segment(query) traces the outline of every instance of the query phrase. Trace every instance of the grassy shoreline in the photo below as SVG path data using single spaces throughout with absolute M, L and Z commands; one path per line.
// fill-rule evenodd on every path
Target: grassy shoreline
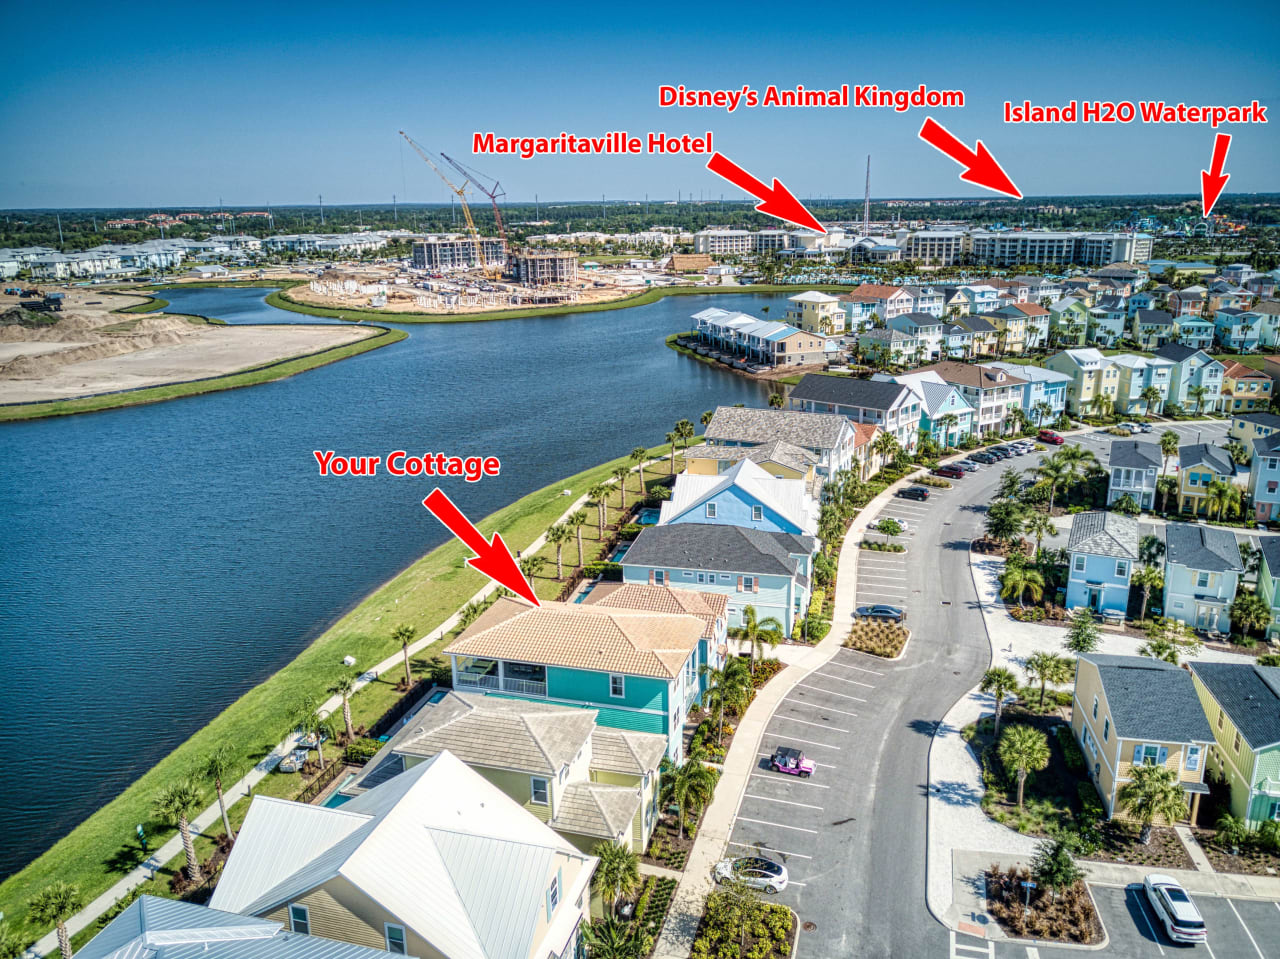
M 209 378 L 86 397 L 55 400 L 33 404 L 0 406 L 0 423 L 25 421 L 50 417 L 109 410 L 250 386 L 282 379 L 403 340 L 408 336 L 407 332 L 382 327 L 383 332 L 354 343 L 333 347 L 258 367 Z
M 24 925 L 28 898 L 56 878 L 77 884 L 87 902 L 111 887 L 137 859 L 134 825 L 144 823 L 154 849 L 176 832 L 152 820 L 151 800 L 163 786 L 183 776 L 223 742 L 233 750 L 234 762 L 228 781 L 238 780 L 287 733 L 293 709 L 303 696 L 325 699 L 325 690 L 343 670 L 338 664 L 349 653 L 362 670 L 397 651 L 389 633 L 400 623 L 409 623 L 420 637 L 439 626 L 485 584 L 487 579 L 464 564 L 469 551 L 455 538 L 423 556 L 359 602 L 285 666 L 225 708 L 220 714 L 27 866 L 0 884 L 0 909 L 20 936 L 33 938 L 48 931 Z M 610 477 L 616 467 L 634 465 L 626 455 L 545 486 L 486 517 L 477 524 L 486 537 L 498 530 L 512 550 L 525 550 L 574 499 Z M 371 721 L 395 699 L 391 684 L 400 676 L 394 670 L 387 682 L 377 681 L 352 698 L 357 722 Z M 295 778 L 273 773 L 254 790 L 256 794 L 294 795 Z M 449 637 L 414 656 L 418 667 Z M 232 823 L 241 819 L 248 804 L 243 798 L 233 808 Z M 559 585 L 537 580 L 540 594 Z M 666 456 L 669 446 L 651 449 L 651 457 Z M 205 801 L 213 800 L 212 790 L 204 784 Z M 147 890 L 163 894 L 163 888 L 150 883 Z

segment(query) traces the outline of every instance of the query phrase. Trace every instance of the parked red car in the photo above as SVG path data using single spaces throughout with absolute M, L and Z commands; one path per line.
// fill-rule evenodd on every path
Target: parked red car
M 965 477 L 966 473 L 962 468 L 952 465 L 945 465 L 934 468 L 931 472 L 935 475 L 942 477 L 953 479 L 961 479 Z
M 1065 441 L 1063 437 L 1054 431 L 1046 429 L 1041 429 L 1038 433 L 1038 439 L 1042 442 L 1054 445 L 1062 445 Z

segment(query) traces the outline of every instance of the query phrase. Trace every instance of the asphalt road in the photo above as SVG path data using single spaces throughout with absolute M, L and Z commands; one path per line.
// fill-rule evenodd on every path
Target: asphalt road
M 952 490 L 932 491 L 928 502 L 897 498 L 876 515 L 906 521 L 905 554 L 862 551 L 857 562 L 858 604 L 885 603 L 905 607 L 912 638 L 901 661 L 891 662 L 845 649 L 786 696 L 767 726 L 757 770 L 749 782 L 731 833 L 730 855 L 762 854 L 786 864 L 791 884 L 777 898 L 795 909 L 802 923 L 799 957 L 916 957 L 1054 959 L 1080 956 L 1078 950 L 995 942 L 952 933 L 929 915 L 925 906 L 927 757 L 934 727 L 961 695 L 974 686 L 990 662 L 990 649 L 968 563 L 968 543 L 981 533 L 985 511 L 1004 468 L 1032 468 L 1040 458 L 1033 454 L 1006 460 L 954 482 Z M 1210 929 L 1212 959 L 1280 956 L 1280 905 L 1215 899 L 1200 904 Z M 1148 907 L 1130 890 L 1093 887 L 1111 942 L 1102 955 L 1129 957 L 1161 956 L 1176 948 L 1156 928 Z M 802 749 L 818 765 L 813 779 L 801 780 L 768 770 L 768 753 L 781 744 Z M 1177 426 L 1184 443 L 1221 441 L 1226 424 Z M 1086 433 L 1080 441 L 1105 463 L 1112 436 Z

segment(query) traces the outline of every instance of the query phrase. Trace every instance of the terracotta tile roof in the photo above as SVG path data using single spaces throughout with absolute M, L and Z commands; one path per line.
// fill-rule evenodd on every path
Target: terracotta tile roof
M 900 291 L 901 287 L 892 285 L 878 284 L 869 284 L 865 283 L 856 288 L 855 294 L 868 295 L 878 298 L 886 298 Z
M 701 592 L 649 584 L 603 582 L 594 587 L 582 601 L 584 605 L 596 605 L 613 608 L 673 614 L 685 614 L 699 616 L 705 623 L 704 638 L 712 639 L 716 636 L 715 621 L 726 617 L 728 595 Z
M 446 653 L 671 679 L 676 677 L 704 632 L 705 622 L 697 616 L 623 610 L 596 605 L 543 602 L 539 608 L 510 598 L 501 598 L 445 649 Z
M 843 302 L 865 302 L 872 303 L 879 302 L 880 297 L 870 294 L 854 292 L 855 293 L 841 294 L 837 298 Z
M 1227 365 L 1223 375 L 1234 379 L 1253 378 L 1265 379 L 1269 378 L 1265 373 L 1251 368 L 1239 362 L 1232 362 Z
M 853 426 L 855 437 L 855 448 L 861 447 L 872 441 L 879 428 L 876 424 L 856 423 Z
M 1016 303 L 1011 305 L 1028 316 L 1046 316 L 1050 315 L 1048 310 L 1034 303 L 1027 302 L 1025 303 Z
M 948 383 L 982 389 L 991 389 L 1007 386 L 1023 385 L 1027 381 L 1001 370 L 994 370 L 955 361 L 944 361 L 918 368 L 911 372 L 935 372 Z

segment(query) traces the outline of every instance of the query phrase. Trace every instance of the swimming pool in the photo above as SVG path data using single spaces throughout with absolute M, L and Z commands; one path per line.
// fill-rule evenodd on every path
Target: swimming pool
M 609 559 L 612 563 L 619 563 L 628 551 L 630 544 L 629 542 L 618 545 Z
M 343 805 L 354 797 L 341 794 L 341 790 L 345 789 L 357 777 L 358 773 L 349 773 L 344 779 L 337 789 L 326 800 L 322 805 L 326 808 L 336 808 Z
M 637 517 L 637 522 L 641 525 L 656 525 L 660 516 L 660 508 L 644 508 L 639 513 Z

